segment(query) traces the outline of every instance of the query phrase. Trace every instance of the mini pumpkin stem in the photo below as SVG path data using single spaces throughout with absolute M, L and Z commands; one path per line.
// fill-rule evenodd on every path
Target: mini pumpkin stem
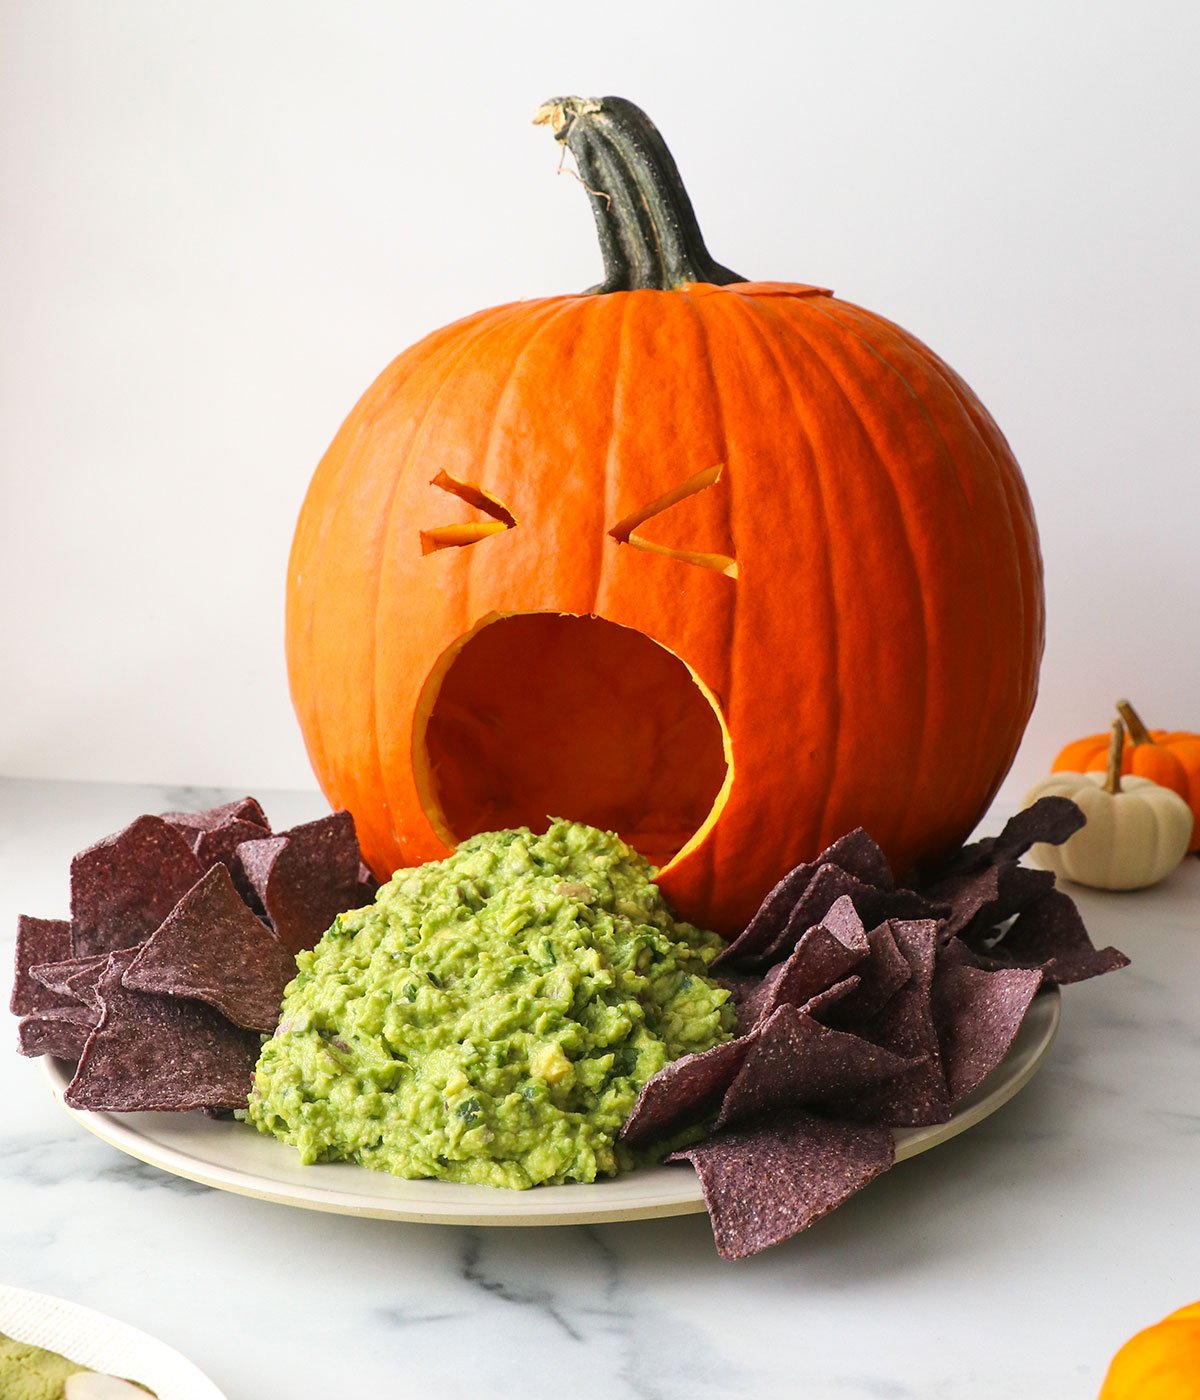
M 600 241 L 605 271 L 604 282 L 587 290 L 594 293 L 639 289 L 669 290 L 693 282 L 723 285 L 747 280 L 716 262 L 707 250 L 690 201 L 672 157 L 656 127 L 639 107 L 617 96 L 592 99 L 565 96 L 542 103 L 533 122 L 551 126 L 555 139 L 571 151 L 590 201 Z
M 1113 721 L 1111 738 L 1108 753 L 1106 777 L 1103 788 L 1106 792 L 1115 795 L 1122 791 L 1121 778 L 1125 733 L 1121 718 Z
M 1135 745 L 1144 744 L 1151 744 L 1155 742 L 1144 724 L 1130 703 L 1126 700 L 1118 700 L 1116 707 L 1128 731 L 1130 739 Z

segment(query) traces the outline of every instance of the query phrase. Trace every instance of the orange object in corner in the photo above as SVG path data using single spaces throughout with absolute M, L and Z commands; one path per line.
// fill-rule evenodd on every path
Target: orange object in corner
M 1130 1338 L 1115 1355 L 1097 1400 L 1200 1400 L 1200 1301 L 1180 1309 Z

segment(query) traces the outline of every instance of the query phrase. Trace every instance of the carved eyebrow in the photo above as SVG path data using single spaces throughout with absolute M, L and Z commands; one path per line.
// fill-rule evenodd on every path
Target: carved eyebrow
M 673 558 L 717 572 L 734 579 L 738 578 L 738 566 L 735 558 L 727 555 L 679 549 L 659 544 L 636 533 L 640 526 L 684 500 L 707 489 L 719 480 L 724 468 L 722 463 L 696 473 L 680 485 L 643 507 L 622 518 L 610 529 L 609 534 L 620 543 L 628 544 L 639 549 Z
M 482 521 L 443 525 L 420 531 L 421 553 L 426 555 L 448 547 L 462 547 L 515 527 L 517 520 L 504 504 L 477 485 L 463 481 L 442 470 L 431 480 L 430 484 L 480 510 L 490 518 Z

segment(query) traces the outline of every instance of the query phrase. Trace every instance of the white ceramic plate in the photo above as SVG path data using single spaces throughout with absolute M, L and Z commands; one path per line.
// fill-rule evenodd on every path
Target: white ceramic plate
M 43 1062 L 55 1097 L 83 1126 L 123 1152 L 173 1174 L 219 1189 L 294 1206 L 345 1214 L 416 1222 L 502 1226 L 531 1226 L 594 1223 L 686 1214 L 704 1210 L 698 1180 L 685 1165 L 648 1167 L 596 1183 L 538 1187 L 524 1192 L 427 1180 L 405 1180 L 343 1162 L 303 1166 L 293 1149 L 238 1122 L 209 1120 L 200 1114 L 133 1113 L 120 1115 L 72 1110 L 62 1100 L 73 1069 L 69 1064 L 47 1058 Z M 1046 1055 L 1059 1026 L 1061 999 L 1057 988 L 1037 996 L 1007 1057 L 947 1123 L 925 1128 L 896 1130 L 897 1161 L 929 1150 L 971 1127 L 1001 1107 L 1029 1081 Z
M 224 1400 L 223 1394 L 187 1359 L 161 1341 L 104 1314 L 66 1300 L 0 1284 L 0 1331 L 19 1341 L 57 1352 L 78 1364 L 104 1374 L 127 1377 L 153 1389 L 161 1400 Z

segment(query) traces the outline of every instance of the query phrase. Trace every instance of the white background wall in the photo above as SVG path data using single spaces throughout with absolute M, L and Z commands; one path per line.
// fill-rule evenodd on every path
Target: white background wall
M 1149 722 L 1200 729 L 1200 495 L 1197 444 L 1200 297 L 1199 6 L 1052 0 L 704 4 L 328 3 L 303 0 L 6 0 L 0 11 L 0 463 L 0 773 L 298 788 L 312 782 L 287 697 L 281 638 L 286 552 L 309 473 L 358 394 L 397 351 L 436 326 L 489 303 L 586 287 L 600 270 L 589 213 L 574 181 L 554 179 L 559 148 L 528 119 L 548 95 L 622 93 L 648 108 L 673 147 L 715 255 L 748 275 L 821 283 L 906 325 L 961 370 L 1005 429 L 1031 485 L 1046 557 L 1050 628 L 1040 702 L 1007 789 L 1018 797 L 1067 737 L 1105 727 L 1116 695 L 1129 692 Z

